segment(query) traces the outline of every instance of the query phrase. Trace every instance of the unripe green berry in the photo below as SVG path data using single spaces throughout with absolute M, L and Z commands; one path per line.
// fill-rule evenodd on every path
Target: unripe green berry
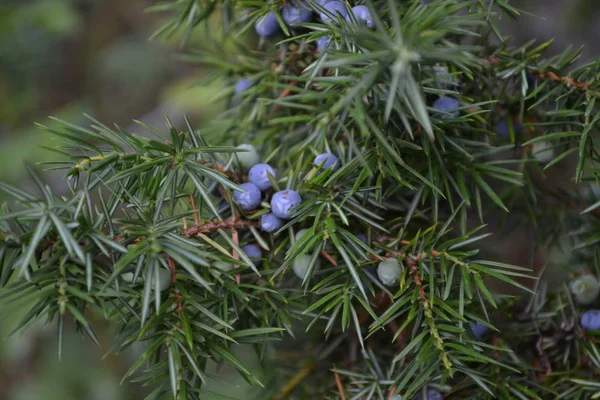
M 161 292 L 166 290 L 170 288 L 171 282 L 171 273 L 165 269 L 159 269 L 158 272 L 158 279 L 159 289 Z M 151 289 L 154 290 L 155 288 L 155 284 L 156 283 L 152 282 Z
M 294 272 L 299 279 L 304 279 L 309 268 L 312 255 L 308 254 L 303 255 L 295 258 L 293 262 L 293 268 Z M 317 270 L 320 265 L 320 261 L 318 258 L 313 271 Z
M 126 283 L 133 284 L 134 282 L 134 273 L 130 272 L 125 273 L 121 274 L 121 279 L 123 279 Z M 140 283 L 141 281 L 141 279 L 138 275 L 138 277 L 135 282 L 136 283 Z
M 211 270 L 213 276 L 217 277 L 221 275 L 221 273 L 223 273 L 231 271 L 234 267 L 234 265 L 223 261 L 217 261 L 213 263 L 214 269 Z
M 396 283 L 399 279 L 403 269 L 399 263 L 397 259 L 389 259 L 380 262 L 377 269 L 377 274 L 380 281 L 386 286 L 390 286 Z
M 305 233 L 309 231 L 309 229 L 301 229 L 296 233 L 294 237 L 296 242 L 297 241 L 300 240 Z
M 255 147 L 249 144 L 242 144 L 238 146 L 237 145 L 237 149 L 242 151 L 237 152 L 236 155 L 238 161 L 241 167 L 248 169 L 260 162 L 260 159 L 257 151 Z
M 596 277 L 590 274 L 587 274 L 580 276 L 571 282 L 570 287 L 572 293 L 577 303 L 581 305 L 588 305 L 594 303 L 598 297 L 600 290 L 600 285 Z

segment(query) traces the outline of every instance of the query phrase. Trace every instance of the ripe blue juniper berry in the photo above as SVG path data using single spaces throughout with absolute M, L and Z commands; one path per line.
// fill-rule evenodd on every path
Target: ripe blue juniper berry
M 503 118 L 503 119 L 499 120 L 497 124 L 496 123 L 495 131 L 500 137 L 504 138 L 508 138 L 510 135 L 509 121 L 508 120 Z M 519 123 L 515 121 L 513 121 L 513 127 L 515 134 L 515 135 L 519 135 L 521 131 L 521 127 Z
M 600 330 L 600 310 L 592 309 L 585 312 L 581 317 L 581 325 L 584 329 L 589 330 Z
M 415 397 L 414 400 L 444 400 L 444 396 L 438 391 L 434 389 L 428 388 L 425 397 L 421 394 Z
M 433 103 L 433 107 L 437 110 L 441 111 L 439 117 L 445 119 L 452 118 L 456 118 L 460 115 L 460 111 L 456 111 L 460 106 L 459 101 L 454 98 L 446 96 L 442 96 Z
M 324 169 L 332 168 L 334 171 L 338 169 L 340 164 L 338 158 L 334 155 L 330 153 L 324 153 L 315 157 L 313 164 L 317 166 L 322 166 L 323 170 Z
M 356 19 L 359 23 L 361 22 L 365 24 L 369 28 L 373 28 L 374 26 L 373 20 L 368 7 L 363 5 L 359 5 L 352 8 L 351 10 L 354 15 Z M 352 19 L 347 14 L 346 19 L 349 23 Z
M 253 262 L 255 266 L 259 266 L 260 264 L 260 259 L 262 258 L 263 254 L 262 250 L 261 249 L 258 245 L 254 244 L 247 244 L 249 245 L 242 246 L 241 249 Z
M 271 213 L 269 213 L 261 216 L 260 224 L 263 231 L 268 232 L 273 232 L 279 229 L 284 225 L 285 221 Z
M 332 1 L 324 4 L 323 3 L 323 7 L 327 9 L 330 13 L 334 15 L 336 18 L 340 16 L 347 19 L 348 14 L 348 10 L 345 4 L 341 2 L 337 1 Z M 325 12 L 320 13 L 320 17 L 323 23 L 335 22 L 335 19 L 330 18 Z
M 293 209 L 299 206 L 302 202 L 302 198 L 296 191 L 292 190 L 283 190 L 285 191 L 280 191 L 274 194 L 271 200 L 271 205 L 272 213 L 276 216 L 283 219 L 288 219 L 292 217 L 294 212 Z
M 243 211 L 249 211 L 254 210 L 260 205 L 261 201 L 261 193 L 259 188 L 255 184 L 251 183 L 243 183 L 238 186 L 246 192 L 236 191 L 233 192 L 233 197 L 236 202 Z
M 258 35 L 262 37 L 270 37 L 276 35 L 280 30 L 280 26 L 276 16 L 274 12 L 270 10 L 265 16 L 259 17 L 256 21 L 255 25 L 255 29 Z
M 479 322 L 474 322 L 476 323 L 471 322 L 469 325 L 473 335 L 476 340 L 480 340 L 487 332 L 489 329 L 487 326 Z
M 249 171 L 248 178 L 249 182 L 250 182 L 257 186 L 261 191 L 265 191 L 271 189 L 272 186 L 268 176 L 271 175 L 274 179 L 276 176 L 276 171 L 270 166 L 267 164 L 261 163 L 253 166 Z
M 244 78 L 239 80 L 238 80 L 235 87 L 235 94 L 240 94 L 245 91 L 252 85 L 252 81 L 250 79 Z
M 282 18 L 288 25 L 292 25 L 296 23 L 309 22 L 312 18 L 312 11 L 298 4 L 285 4 L 281 10 L 281 14 Z
M 321 51 L 327 47 L 329 47 L 328 46 L 330 42 L 330 37 L 328 36 L 322 36 L 316 41 L 317 50 Z
M 440 69 L 435 70 L 436 79 L 436 83 L 440 86 L 439 87 L 447 89 L 451 89 L 457 86 L 456 80 L 454 76 L 449 75 L 448 71 L 445 67 Z

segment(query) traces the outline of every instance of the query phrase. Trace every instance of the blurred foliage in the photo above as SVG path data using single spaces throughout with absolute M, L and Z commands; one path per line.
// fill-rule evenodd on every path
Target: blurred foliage
M 184 112 L 200 116 L 212 114 L 219 104 L 209 105 L 209 100 L 218 95 L 219 82 L 200 88 L 193 85 L 203 76 L 193 69 L 189 70 L 167 55 L 174 51 L 173 43 L 178 43 L 186 33 L 178 32 L 165 48 L 146 42 L 146 33 L 162 23 L 141 15 L 143 5 L 136 9 L 141 13 L 130 18 L 143 22 L 132 30 L 92 32 L 88 46 L 77 39 L 88 37 L 90 27 L 96 28 L 115 23 L 119 9 L 140 1 L 109 2 L 120 6 L 91 26 L 85 23 L 102 1 L 80 0 L 3 0 L 0 6 L 0 161 L 0 181 L 17 181 L 23 178 L 22 160 L 53 159 L 41 146 L 51 146 L 54 139 L 33 125 L 33 121 L 43 121 L 46 126 L 53 127 L 45 118 L 50 114 L 76 123 L 84 111 L 104 114 L 107 120 L 119 121 L 124 116 L 129 119 L 166 104 Z M 35 363 L 22 371 L 27 381 L 10 398 L 5 390 L 0 390 L 0 400 L 136 399 L 142 396 L 124 392 L 132 386 L 122 387 L 117 383 L 122 375 L 118 358 L 98 362 L 100 350 L 73 336 L 65 339 L 69 343 L 61 363 L 56 362 L 55 331 L 41 327 L 28 336 L 20 336 L 0 343 L 0 387 L 4 388 L 3 371 L 36 354 Z M 584 31 L 586 25 L 582 22 L 597 17 L 599 8 L 597 0 L 580 0 L 568 15 L 574 30 Z M 231 376 L 234 381 L 225 385 L 215 382 L 208 388 L 232 396 L 239 396 L 248 390 L 243 381 Z M 195 48 L 212 45 L 204 41 L 202 32 L 197 32 L 188 39 Z M 11 320 L 0 323 L 0 338 L 7 335 Z M 216 29 L 221 29 L 220 19 L 216 18 L 210 25 Z M 20 311 L 15 309 L 15 320 L 19 319 Z M 20 375 L 9 374 L 14 379 L 22 379 Z

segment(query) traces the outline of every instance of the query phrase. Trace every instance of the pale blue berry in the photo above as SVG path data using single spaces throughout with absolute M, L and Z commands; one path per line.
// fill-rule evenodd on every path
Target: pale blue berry
M 233 197 L 236 202 L 242 210 L 246 211 L 250 211 L 256 209 L 260 205 L 261 199 L 261 193 L 259 188 L 255 184 L 251 183 L 245 183 L 238 186 L 246 192 L 236 191 L 233 192 Z
M 581 276 L 580 276 L 571 282 L 570 286 L 571 292 L 572 292 L 577 303 L 581 305 L 588 305 L 594 303 L 597 299 L 600 292 L 600 286 L 596 277 L 590 274 L 586 274 Z
M 312 16 L 312 11 L 303 7 L 300 5 L 295 5 L 287 4 L 282 8 L 281 13 L 282 19 L 289 25 L 297 23 L 307 22 L 311 20 Z
M 507 138 L 510 136 L 510 132 L 509 125 L 508 121 L 505 119 L 501 119 L 496 125 L 495 130 L 496 132 L 500 137 Z M 520 124 L 519 124 L 515 122 L 513 125 L 515 135 L 519 135 L 520 133 Z
M 292 217 L 294 213 L 294 209 L 299 206 L 302 202 L 302 198 L 296 191 L 292 190 L 283 190 L 285 191 L 280 191 L 274 194 L 271 200 L 271 208 L 274 215 L 280 218 L 284 219 L 288 219 Z
M 323 3 L 323 7 L 327 9 L 330 13 L 337 17 L 340 15 L 344 18 L 346 18 L 348 14 L 347 6 L 343 3 L 338 1 L 331 1 L 324 4 Z M 335 22 L 328 15 L 324 13 L 320 13 L 321 20 L 325 23 L 330 22 Z
M 581 317 L 581 325 L 584 329 L 589 330 L 600 330 L 600 310 L 593 309 L 585 312 Z
M 253 262 L 254 266 L 259 266 L 260 264 L 260 258 L 262 258 L 263 254 L 262 250 L 261 249 L 258 245 L 254 244 L 247 244 L 249 245 L 242 246 L 241 249 Z
M 442 96 L 433 103 L 433 107 L 437 110 L 442 112 L 440 118 L 446 119 L 449 118 L 456 118 L 461 114 L 455 109 L 459 108 L 460 104 L 456 99 L 450 97 Z
M 261 215 L 261 220 L 260 222 L 262 230 L 266 232 L 273 232 L 279 229 L 283 226 L 285 221 L 271 213 Z
M 313 164 L 320 166 L 324 169 L 332 168 L 334 171 L 338 169 L 340 164 L 338 158 L 334 155 L 330 153 L 324 153 L 315 157 Z
M 243 78 L 245 79 L 240 79 L 236 84 L 235 88 L 235 92 L 236 94 L 240 94 L 245 91 L 252 85 L 252 81 L 249 79 Z
M 268 164 L 261 163 L 253 166 L 249 171 L 248 180 L 255 185 L 262 191 L 268 190 L 272 187 L 271 183 L 269 179 L 269 174 L 274 178 L 276 177 L 276 173 L 274 169 Z
M 469 323 L 470 328 L 472 332 L 473 336 L 476 340 L 480 340 L 487 332 L 489 329 L 487 326 L 479 322 L 474 322 L 476 323 Z
M 272 10 L 264 16 L 258 18 L 255 24 L 255 29 L 258 35 L 262 37 L 269 37 L 274 35 L 279 32 L 280 28 L 279 22 L 274 12 Z
M 368 7 L 363 5 L 359 5 L 352 8 L 352 12 L 358 22 L 363 22 L 369 28 L 373 28 L 374 25 L 373 20 Z M 349 23 L 351 19 L 349 16 L 346 16 L 346 19 Z
M 237 152 L 236 155 L 237 159 L 241 166 L 245 168 L 249 168 L 259 163 L 260 159 L 257 151 L 255 147 L 249 144 L 241 144 L 235 148 L 242 151 Z

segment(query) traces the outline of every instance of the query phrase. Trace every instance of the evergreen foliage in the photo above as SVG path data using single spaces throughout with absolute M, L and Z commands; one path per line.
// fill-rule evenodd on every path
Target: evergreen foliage
M 60 129 L 44 128 L 64 142 L 56 150 L 64 160 L 47 167 L 64 170 L 69 195 L 56 195 L 30 166 L 37 193 L 0 183 L 14 201 L 4 206 L 0 217 L 0 307 L 6 311 L 17 302 L 34 301 L 16 332 L 42 318 L 57 325 L 59 358 L 66 318 L 97 343 L 92 320 L 105 319 L 119 328 L 112 350 L 121 351 L 138 341 L 146 345 L 143 355 L 124 377 L 156 387 L 148 398 L 204 399 L 208 360 L 230 364 L 250 383 L 265 386 L 260 398 L 421 399 L 578 399 L 600 397 L 600 349 L 596 343 L 597 305 L 598 282 L 548 287 L 541 271 L 478 256 L 483 226 L 500 213 L 538 224 L 537 245 L 564 241 L 589 266 L 597 266 L 600 221 L 596 212 L 600 204 L 594 192 L 575 189 L 551 191 L 543 184 L 547 172 L 576 160 L 570 175 L 582 189 L 596 178 L 600 62 L 573 67 L 580 51 L 569 49 L 555 57 L 546 55 L 550 42 L 513 48 L 494 23 L 499 13 L 517 19 L 522 12 L 503 0 L 371 0 L 344 3 L 344 14 L 324 1 L 298 1 L 291 10 L 284 2 L 173 0 L 151 7 L 174 17 L 153 37 L 181 36 L 185 60 L 215 66 L 210 78 L 229 82 L 223 93 L 232 106 L 203 129 L 173 127 L 167 117 L 165 130 L 144 126 L 151 139 L 90 118 L 89 128 L 63 121 Z M 250 344 L 264 364 L 261 372 L 250 369 L 236 353 L 239 344 Z M 191 29 L 205 29 L 210 49 L 198 52 L 186 46 Z M 263 35 L 252 50 L 241 45 L 237 35 L 254 29 Z M 521 289 L 518 299 L 491 288 L 495 280 Z M 383 285 L 377 267 L 381 262 L 394 268 Z M 251 169 L 255 163 L 254 147 L 261 160 L 256 179 Z M 586 272 L 587 283 L 599 275 L 596 267 Z M 475 217 L 481 226 L 472 230 L 467 222 Z M 580 293 L 588 287 L 596 292 L 591 298 Z

